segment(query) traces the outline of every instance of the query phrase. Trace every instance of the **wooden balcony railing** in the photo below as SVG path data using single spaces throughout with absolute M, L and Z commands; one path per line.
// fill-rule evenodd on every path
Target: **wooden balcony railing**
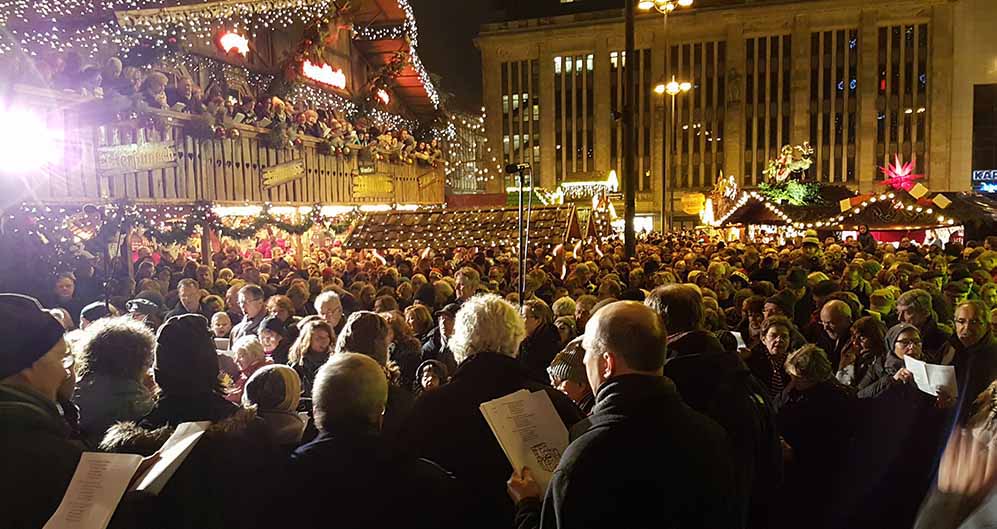
M 195 118 L 188 114 L 156 110 L 157 126 L 145 124 L 145 119 L 117 122 L 96 127 L 83 125 L 80 113 L 87 100 L 79 96 L 17 85 L 15 89 L 15 104 L 45 118 L 50 129 L 64 131 L 65 139 L 61 160 L 47 169 L 33 187 L 36 199 L 47 202 L 76 202 L 126 199 L 138 202 L 162 202 L 271 203 L 288 205 L 435 204 L 444 203 L 444 169 L 417 164 L 402 164 L 380 161 L 361 164 L 357 155 L 339 156 L 318 153 L 319 139 L 303 136 L 300 148 L 270 149 L 263 140 L 267 131 L 254 126 L 234 125 L 239 136 L 220 139 L 198 139 L 185 132 Z M 291 180 L 271 187 L 265 186 L 263 171 L 293 161 L 300 161 L 300 165 L 283 170 L 283 175 Z

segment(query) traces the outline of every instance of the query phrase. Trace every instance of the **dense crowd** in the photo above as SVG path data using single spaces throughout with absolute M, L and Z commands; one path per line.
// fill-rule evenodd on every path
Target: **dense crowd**
M 442 146 L 436 138 L 418 139 L 406 128 L 372 126 L 365 118 L 350 119 L 341 112 L 302 98 L 289 102 L 273 96 L 258 99 L 252 95 L 227 92 L 217 83 L 205 89 L 188 77 L 163 69 L 124 66 L 120 58 L 114 57 L 107 59 L 103 66 L 88 64 L 76 52 L 66 52 L 22 65 L 19 80 L 99 98 L 135 98 L 139 103 L 136 108 L 159 110 L 172 110 L 206 117 L 216 126 L 228 127 L 236 123 L 268 129 L 281 128 L 328 142 L 329 154 L 363 157 L 402 163 L 438 166 L 445 162 Z
M 229 241 L 204 264 L 192 253 L 145 247 L 134 254 L 134 280 L 100 277 L 101 257 L 86 254 L 40 299 L 0 294 L 0 415 L 2 447 L 0 494 L 6 501 L 5 528 L 40 528 L 56 508 L 84 449 L 154 455 L 178 423 L 210 420 L 211 428 L 158 497 L 126 494 L 111 527 L 450 527 L 507 527 L 911 528 L 984 527 L 993 522 L 990 482 L 997 452 L 989 449 L 997 423 L 997 236 L 978 241 L 878 243 L 864 228 L 858 238 L 819 240 L 815 231 L 786 241 L 723 242 L 699 233 L 645 236 L 629 260 L 619 240 L 580 241 L 573 247 L 536 248 L 527 256 L 524 299 L 520 305 L 517 257 L 500 249 L 360 251 L 315 246 L 293 259 L 276 240 L 241 249 Z M 546 392 L 572 437 L 546 490 L 528 471 L 512 468 L 478 406 L 521 389 Z M 955 368 L 958 390 L 921 391 L 907 358 Z

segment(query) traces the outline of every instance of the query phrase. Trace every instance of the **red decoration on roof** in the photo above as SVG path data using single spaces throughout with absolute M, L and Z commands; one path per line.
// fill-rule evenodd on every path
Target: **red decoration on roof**
M 903 164 L 898 155 L 895 155 L 895 163 L 879 168 L 886 178 L 881 184 L 891 186 L 895 189 L 901 189 L 909 192 L 915 185 L 917 180 L 923 179 L 924 175 L 913 173 L 915 165 L 915 160 Z

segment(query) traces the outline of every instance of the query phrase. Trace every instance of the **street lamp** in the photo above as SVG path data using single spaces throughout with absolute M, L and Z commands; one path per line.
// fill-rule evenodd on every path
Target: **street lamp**
M 639 0 L 638 9 L 645 11 L 654 10 L 663 15 L 663 35 L 667 38 L 668 22 L 669 14 L 679 8 L 687 8 L 693 6 L 694 0 Z M 673 76 L 671 83 L 660 83 L 654 87 L 654 92 L 659 95 L 672 95 L 672 110 L 673 132 L 674 132 L 674 119 L 675 96 L 680 93 L 687 92 L 693 87 L 689 82 L 676 82 Z M 665 211 L 670 212 L 667 224 L 669 231 L 671 226 L 670 208 L 666 211 L 665 200 L 668 196 L 668 180 L 663 178 L 665 191 L 662 196 L 662 225 L 665 226 Z M 669 46 L 666 42 L 663 51 L 663 71 L 668 71 Z M 667 162 L 663 161 L 663 171 L 670 174 L 665 168 Z
M 672 227 L 672 216 L 674 193 L 674 181 L 672 173 L 667 166 L 673 153 L 677 150 L 676 135 L 676 97 L 680 94 L 689 92 L 692 88 L 692 83 L 684 81 L 677 81 L 673 75 L 669 83 L 658 83 L 654 88 L 654 92 L 659 95 L 669 95 L 671 99 L 671 130 L 669 134 L 671 138 L 671 150 L 667 149 L 666 137 L 662 137 L 663 162 L 662 224 L 670 231 Z M 668 154 L 665 156 L 666 150 Z

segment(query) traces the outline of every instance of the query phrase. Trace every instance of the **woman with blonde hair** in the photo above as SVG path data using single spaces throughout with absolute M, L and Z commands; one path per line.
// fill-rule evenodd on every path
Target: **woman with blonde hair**
M 302 326 L 300 335 L 290 348 L 288 356 L 288 364 L 298 373 L 302 384 L 303 396 L 310 397 L 313 383 L 318 370 L 327 360 L 332 351 L 332 342 L 335 335 L 330 325 L 323 320 L 317 319 L 306 323 Z

